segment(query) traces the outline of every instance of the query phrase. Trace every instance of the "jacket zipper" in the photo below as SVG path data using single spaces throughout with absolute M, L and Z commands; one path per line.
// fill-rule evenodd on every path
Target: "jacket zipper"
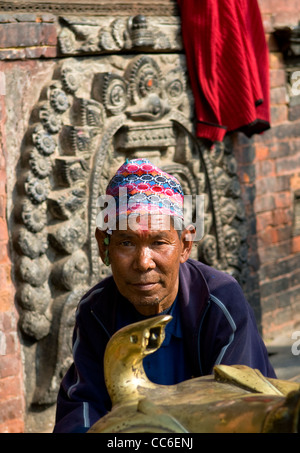
M 211 300 L 210 295 L 208 301 L 208 302 L 204 312 L 202 318 L 200 322 L 198 333 L 197 343 L 198 349 L 198 363 L 200 372 L 200 376 L 203 376 L 202 364 L 201 361 L 200 342 L 200 338 L 202 326 L 207 312 L 210 306 Z
M 98 317 L 92 309 L 91 312 L 92 315 L 96 320 L 102 328 L 108 337 L 109 340 L 111 337 L 111 336 L 106 328 L 102 322 Z

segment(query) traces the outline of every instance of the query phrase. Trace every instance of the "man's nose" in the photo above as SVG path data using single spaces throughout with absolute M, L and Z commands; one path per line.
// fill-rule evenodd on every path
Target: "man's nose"
M 140 247 L 136 252 L 134 262 L 134 267 L 139 270 L 142 271 L 146 271 L 150 269 L 155 269 L 156 265 L 153 259 L 153 255 L 151 249 L 148 247 Z

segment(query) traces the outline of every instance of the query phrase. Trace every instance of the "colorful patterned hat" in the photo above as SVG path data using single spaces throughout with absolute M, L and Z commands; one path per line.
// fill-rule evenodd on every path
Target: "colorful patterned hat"
M 181 218 L 183 221 L 183 203 L 184 195 L 181 185 L 175 177 L 165 172 L 154 165 L 148 159 L 135 159 L 131 160 L 127 160 L 118 170 L 107 186 L 106 194 L 114 197 L 116 202 L 117 216 L 129 215 L 135 213 L 140 215 L 145 214 L 164 214 Z

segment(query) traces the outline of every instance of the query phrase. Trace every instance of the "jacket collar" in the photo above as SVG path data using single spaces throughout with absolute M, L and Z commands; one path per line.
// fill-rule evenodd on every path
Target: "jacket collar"
M 116 316 L 118 301 L 120 294 L 111 275 L 100 282 L 96 287 L 99 288 L 103 288 L 103 290 L 99 296 L 99 297 L 96 296 L 90 306 L 91 312 L 102 326 L 109 336 L 111 336 L 115 333 L 116 329 Z
M 208 286 L 200 268 L 201 264 L 194 260 L 189 259 L 187 262 L 180 265 L 179 274 L 179 284 L 178 301 L 180 308 L 184 337 L 189 351 L 194 351 L 198 343 L 198 339 L 200 322 L 209 300 L 209 291 Z M 110 335 L 116 331 L 116 314 L 121 296 L 111 275 L 98 284 L 96 288 L 104 288 L 100 295 L 95 297 L 91 305 L 91 310 Z
M 194 375 L 199 377 L 200 373 L 200 359 L 199 340 L 201 321 L 208 305 L 210 292 L 206 281 L 201 270 L 201 264 L 197 261 L 189 259 L 188 261 L 180 266 L 180 271 L 179 276 L 180 280 L 178 297 L 181 309 L 182 328 L 184 335 L 184 339 L 186 346 L 186 350 L 192 363 Z

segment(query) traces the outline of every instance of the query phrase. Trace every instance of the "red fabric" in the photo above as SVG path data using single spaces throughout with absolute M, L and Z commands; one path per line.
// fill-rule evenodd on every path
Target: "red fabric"
M 269 74 L 268 51 L 260 11 L 256 0 L 177 0 L 181 12 L 182 35 L 190 81 L 195 101 L 195 111 L 197 119 L 197 125 L 196 132 L 198 137 L 205 138 L 213 141 L 222 140 L 227 132 L 242 130 L 247 136 L 264 131 L 270 127 L 269 98 Z

